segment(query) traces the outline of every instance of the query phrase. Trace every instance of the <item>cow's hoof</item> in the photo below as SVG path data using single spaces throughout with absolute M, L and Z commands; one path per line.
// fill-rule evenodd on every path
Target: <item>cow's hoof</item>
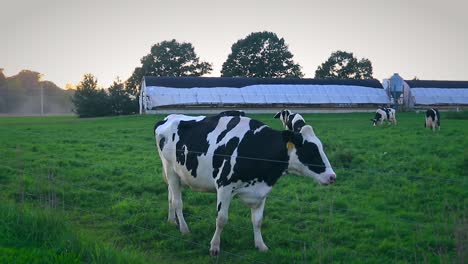
M 264 244 L 262 245 L 257 245 L 256 248 L 261 252 L 265 252 L 269 250 L 269 248 Z
M 190 230 L 187 228 L 181 228 L 180 231 L 183 235 L 187 235 L 190 234 Z
M 167 222 L 173 225 L 177 226 L 177 222 L 175 218 L 173 219 L 168 218 Z
M 218 256 L 220 252 L 220 251 L 219 247 L 212 247 L 210 250 L 210 256 Z

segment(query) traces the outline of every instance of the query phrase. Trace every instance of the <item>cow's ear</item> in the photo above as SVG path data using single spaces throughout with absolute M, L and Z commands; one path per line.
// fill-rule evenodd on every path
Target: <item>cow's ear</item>
M 281 113 L 281 111 L 277 113 L 274 117 L 275 118 L 279 118 Z
M 312 127 L 313 126 L 307 125 L 302 127 L 300 133 L 303 135 L 308 136 L 306 135 L 315 136 L 315 133 Z

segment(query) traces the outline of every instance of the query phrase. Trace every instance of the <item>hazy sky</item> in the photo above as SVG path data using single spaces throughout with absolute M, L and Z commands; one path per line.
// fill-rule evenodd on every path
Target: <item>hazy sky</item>
M 336 50 L 352 51 L 358 58 L 365 57 L 373 61 L 374 77 L 380 80 L 396 72 L 405 78 L 418 77 L 422 79 L 468 80 L 468 1 L 464 0 L 390 0 L 281 1 L 269 0 L 238 0 L 232 1 L 212 0 L 184 1 L 176 0 L 158 1 L 82 0 L 0 0 L 0 68 L 4 68 L 7 76 L 17 74 L 22 68 L 44 73 L 43 79 L 50 80 L 62 87 L 67 83 L 77 84 L 85 72 L 96 75 L 100 85 L 106 87 L 118 76 L 125 80 L 140 63 L 140 58 L 147 54 L 153 44 L 170 39 L 192 43 L 198 56 L 203 60 L 213 63 L 212 76 L 220 76 L 220 70 L 230 51 L 232 44 L 252 32 L 271 31 L 284 38 L 294 56 L 294 60 L 301 65 L 306 77 L 313 78 L 316 68 Z

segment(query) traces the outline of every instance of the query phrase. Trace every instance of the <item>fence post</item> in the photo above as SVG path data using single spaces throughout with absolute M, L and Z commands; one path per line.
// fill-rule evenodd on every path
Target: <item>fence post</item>
M 21 149 L 19 145 L 17 145 L 16 148 L 16 157 L 18 170 L 17 170 L 19 174 L 18 175 L 18 180 L 17 178 L 19 185 L 18 193 L 19 197 L 18 197 L 21 203 L 24 204 L 25 183 L 24 170 L 24 164 L 22 164 L 21 159 Z
M 303 243 L 303 263 L 307 263 L 307 246 L 305 240 Z
M 65 188 L 63 184 L 62 185 L 62 209 L 64 213 L 65 211 Z
M 40 91 L 41 91 L 40 95 L 41 111 L 41 117 L 44 113 L 44 109 L 43 106 L 44 102 L 43 97 L 43 85 L 40 85 Z

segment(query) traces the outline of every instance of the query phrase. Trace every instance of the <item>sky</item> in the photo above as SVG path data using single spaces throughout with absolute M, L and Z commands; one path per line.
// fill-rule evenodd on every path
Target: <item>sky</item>
M 316 68 L 327 59 L 333 51 L 340 50 L 351 52 L 359 59 L 363 57 L 370 59 L 373 65 L 374 77 L 380 80 L 390 77 L 394 73 L 399 73 L 403 78 L 410 79 L 416 76 L 423 80 L 468 80 L 468 0 L 446 0 L 442 1 L 426 0 L 337 0 L 333 1 L 295 0 L 284 1 L 270 0 L 238 0 L 234 1 L 214 0 L 183 1 L 179 0 L 137 0 L 133 1 L 109 0 L 0 0 L 0 66 L 7 76 L 15 75 L 23 68 L 43 73 L 43 79 L 51 81 L 63 88 L 67 83 L 78 84 L 85 73 L 93 73 L 97 78 L 100 86 L 108 87 L 117 76 L 124 80 L 130 77 L 135 67 L 141 66 L 140 59 L 150 52 L 151 46 L 162 41 L 174 39 L 180 42 L 191 42 L 201 60 L 213 63 L 213 72 L 206 76 L 219 76 L 222 65 L 229 55 L 232 44 L 253 32 L 270 31 L 283 38 L 294 56 L 293 60 L 301 65 L 306 78 L 313 78 Z

